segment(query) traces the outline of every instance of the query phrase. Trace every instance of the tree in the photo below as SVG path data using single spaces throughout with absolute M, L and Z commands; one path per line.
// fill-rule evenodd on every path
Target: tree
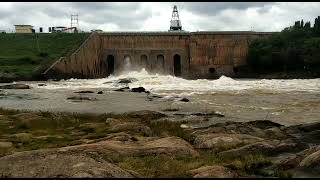
M 311 24 L 309 20 L 308 22 L 305 23 L 304 28 L 306 29 L 310 29 L 311 28 Z

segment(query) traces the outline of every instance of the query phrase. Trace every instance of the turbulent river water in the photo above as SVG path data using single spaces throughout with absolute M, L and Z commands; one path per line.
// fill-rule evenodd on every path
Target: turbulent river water
M 320 79 L 294 79 L 290 80 L 244 79 L 234 79 L 223 76 L 216 80 L 208 80 L 204 79 L 192 80 L 188 80 L 168 75 L 150 74 L 144 70 L 138 71 L 133 71 L 114 76 L 98 79 L 71 79 L 58 81 L 28 82 L 18 82 L 30 85 L 32 89 L 22 90 L 6 90 L 0 91 L 0 107 L 18 109 L 26 109 L 46 111 L 61 111 L 95 113 L 105 113 L 112 112 L 119 113 L 138 110 L 152 110 L 163 111 L 167 109 L 176 109 L 179 111 L 170 113 L 205 112 L 210 112 L 214 111 L 224 114 L 225 118 L 220 118 L 210 119 L 209 122 L 214 121 L 225 121 L 229 120 L 238 121 L 246 121 L 267 119 L 287 125 L 299 124 L 309 122 L 315 122 L 320 121 Z M 130 88 L 142 86 L 153 95 L 158 95 L 163 97 L 151 100 L 146 93 L 118 92 L 114 90 L 128 85 Z M 93 101 L 71 101 L 66 98 L 76 95 L 93 98 L 97 99 Z M 132 78 L 134 82 L 127 84 L 122 84 L 117 82 L 124 78 Z M 80 94 L 74 93 L 81 90 L 90 90 L 96 93 Z M 188 98 L 190 102 L 182 102 L 178 100 L 183 97 Z M 97 94 L 98 91 L 103 91 L 103 94 Z M 40 87 L 39 84 L 46 84 Z

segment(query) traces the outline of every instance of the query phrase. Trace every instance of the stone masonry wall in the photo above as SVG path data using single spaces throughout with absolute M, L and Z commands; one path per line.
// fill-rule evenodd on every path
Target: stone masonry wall
M 207 78 L 217 78 L 223 75 L 232 77 L 236 75 L 235 68 L 246 64 L 246 57 L 249 43 L 252 39 L 265 37 L 271 35 L 271 33 L 241 32 L 185 32 L 177 33 L 173 32 L 123 33 L 112 33 L 92 34 L 77 51 L 70 55 L 59 60 L 52 68 L 50 76 L 68 78 L 72 77 L 81 78 L 99 78 L 108 76 L 111 68 L 114 74 L 118 74 L 125 70 L 126 64 L 125 58 L 129 57 L 131 66 L 130 67 L 137 70 L 143 67 L 152 73 L 158 73 L 175 75 L 174 57 L 180 60 L 180 66 L 181 76 L 188 79 Z M 110 64 L 108 58 L 112 57 L 114 64 Z M 107 67 L 112 65 L 115 67 Z

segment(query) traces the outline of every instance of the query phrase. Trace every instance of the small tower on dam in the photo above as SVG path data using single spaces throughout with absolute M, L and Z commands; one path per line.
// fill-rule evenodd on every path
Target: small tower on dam
M 170 23 L 170 30 L 168 31 L 181 31 L 182 29 L 181 20 L 180 22 L 178 10 L 176 5 L 175 4 L 173 8 L 172 17 Z

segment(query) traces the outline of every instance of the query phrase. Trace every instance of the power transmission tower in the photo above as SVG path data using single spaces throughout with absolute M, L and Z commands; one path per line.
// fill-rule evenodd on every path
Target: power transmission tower
M 78 32 L 79 30 L 79 26 L 78 15 L 72 15 L 71 13 L 71 28 L 75 27 Z
M 175 4 L 173 8 L 172 17 L 170 23 L 170 31 L 182 30 L 182 28 L 181 21 L 180 21 L 178 12 L 177 7 Z

